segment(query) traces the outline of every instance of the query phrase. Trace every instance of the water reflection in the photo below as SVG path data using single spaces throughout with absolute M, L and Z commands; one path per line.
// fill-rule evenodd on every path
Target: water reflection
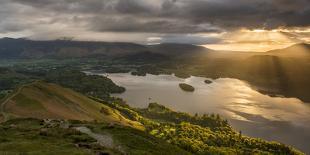
M 254 90 L 246 83 L 237 79 L 223 78 L 215 80 L 210 84 L 205 84 L 204 81 L 207 78 L 197 77 L 191 77 L 187 79 L 181 79 L 171 75 L 148 75 L 144 77 L 132 75 L 125 73 L 119 74 L 109 74 L 108 76 L 116 83 L 122 86 L 126 87 L 127 91 L 122 94 L 115 94 L 114 96 L 120 97 L 126 100 L 132 107 L 146 107 L 149 102 L 157 102 L 175 110 L 192 113 L 218 113 L 227 118 L 236 130 L 241 130 L 247 135 L 255 137 L 259 137 L 270 140 L 276 140 L 284 143 L 293 145 L 309 153 L 310 140 L 310 113 L 310 109 L 309 105 L 295 98 L 291 98 L 271 97 L 260 93 Z M 195 92 L 191 93 L 182 91 L 178 86 L 179 82 L 184 82 L 195 87 Z

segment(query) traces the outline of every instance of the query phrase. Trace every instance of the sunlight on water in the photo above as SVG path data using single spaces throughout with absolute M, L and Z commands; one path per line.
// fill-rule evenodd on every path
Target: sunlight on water
M 126 87 L 127 91 L 122 94 L 115 94 L 115 96 L 124 98 L 131 105 L 137 107 L 146 107 L 149 102 L 156 102 L 178 110 L 193 113 L 209 113 L 213 112 L 222 114 L 226 117 L 251 121 L 236 112 L 240 112 L 252 115 L 258 115 L 266 119 L 273 121 L 293 121 L 297 119 L 302 119 L 310 122 L 310 108 L 298 99 L 292 98 L 271 97 L 260 93 L 254 90 L 246 83 L 236 79 L 222 78 L 215 80 L 210 84 L 206 84 L 203 82 L 206 78 L 198 77 L 192 77 L 185 79 L 181 79 L 171 75 L 161 75 L 157 76 L 153 75 L 141 76 L 133 76 L 129 74 L 111 74 L 106 75 L 119 85 Z M 182 91 L 177 85 L 182 82 L 188 83 L 196 88 L 195 92 L 191 93 Z M 302 126 L 304 123 L 300 123 Z

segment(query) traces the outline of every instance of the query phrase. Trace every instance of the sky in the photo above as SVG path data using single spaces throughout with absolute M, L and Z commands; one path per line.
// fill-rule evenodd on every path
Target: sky
M 0 37 L 27 38 L 37 40 L 48 40 L 57 39 L 65 37 L 71 37 L 75 40 L 122 42 L 131 42 L 143 44 L 174 43 L 185 43 L 199 45 L 218 50 L 251 51 L 261 52 L 273 49 L 282 48 L 298 43 L 310 43 L 310 0 L 0 0 Z

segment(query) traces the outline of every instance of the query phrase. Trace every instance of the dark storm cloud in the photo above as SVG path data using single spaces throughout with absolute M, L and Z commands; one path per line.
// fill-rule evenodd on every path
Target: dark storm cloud
M 307 0 L 295 0 L 288 3 L 283 3 L 287 0 L 216 0 L 198 0 L 193 3 L 189 3 L 182 9 L 184 13 L 183 15 L 190 19 L 194 22 L 198 23 L 205 22 L 209 22 L 215 25 L 226 28 L 238 28 L 242 27 L 249 28 L 275 28 L 283 26 L 302 26 L 309 25 L 310 22 L 307 17 L 310 17 L 309 10 L 310 2 Z M 292 3 L 294 4 L 294 7 L 291 7 Z
M 213 32 L 244 28 L 262 28 L 271 29 L 281 27 L 302 27 L 310 25 L 310 4 L 309 0 L 6 0 L 1 0 L 0 5 L 4 4 L 8 5 L 9 3 L 27 7 L 28 11 L 20 12 L 18 8 L 12 8 L 13 10 L 4 9 L 0 8 L 0 17 L 7 12 L 13 12 L 7 16 L 13 18 L 19 19 L 15 16 L 23 16 L 24 20 L 33 20 L 37 16 L 32 16 L 29 12 L 31 9 L 38 14 L 44 13 L 51 22 L 61 22 L 64 24 L 70 23 L 83 24 L 87 30 L 103 32 L 135 32 L 158 33 L 188 33 Z M 16 31 L 26 26 L 15 26 Z M 55 20 L 61 18 L 66 20 Z M 14 30 L 14 26 L 10 29 Z
M 3 22 L 5 23 L 0 23 L 0 32 L 5 33 L 11 32 L 22 31 L 28 28 L 29 26 L 28 24 L 16 22 Z
M 0 1 L 0 33 L 4 33 L 11 32 L 21 31 L 25 29 L 27 29 L 28 26 L 27 26 L 26 22 L 20 22 L 20 21 L 15 19 L 18 15 L 20 13 L 15 6 L 10 3 L 8 2 L 10 1 Z
M 137 18 L 130 16 L 125 16 L 121 17 L 117 16 L 115 17 L 111 16 L 113 17 L 94 17 L 90 23 L 90 29 L 93 29 L 99 31 L 105 31 L 128 32 L 141 32 L 164 33 L 188 33 L 211 32 L 217 32 L 221 31 L 221 30 L 217 28 L 210 25 L 196 24 L 194 24 L 188 21 L 169 19 L 152 19 L 144 18 L 142 17 L 137 19 Z

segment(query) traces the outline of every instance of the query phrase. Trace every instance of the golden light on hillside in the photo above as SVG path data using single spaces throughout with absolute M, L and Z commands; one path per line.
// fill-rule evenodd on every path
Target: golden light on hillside
M 310 29 L 304 30 L 292 30 L 282 29 L 268 30 L 258 29 L 250 30 L 246 29 L 242 29 L 235 32 L 223 34 L 222 38 L 224 41 L 220 43 L 204 45 L 205 47 L 217 50 L 249 51 L 262 52 L 268 51 L 270 50 L 284 48 L 300 42 L 306 42 L 310 40 L 306 34 L 304 37 L 300 36 L 300 33 L 310 33 Z

